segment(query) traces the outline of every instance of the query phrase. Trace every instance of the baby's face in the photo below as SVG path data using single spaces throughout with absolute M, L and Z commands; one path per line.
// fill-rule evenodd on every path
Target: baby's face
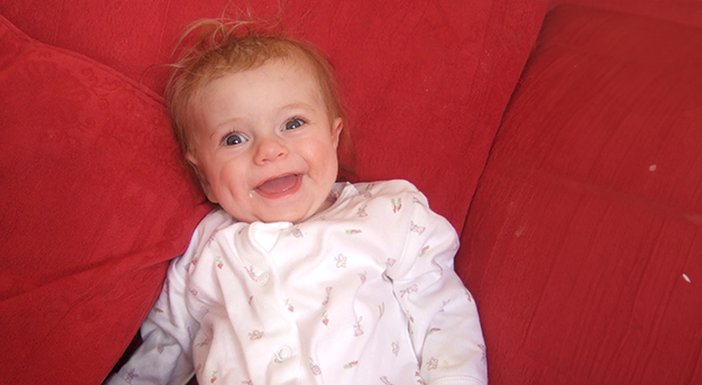
M 217 203 L 234 218 L 245 222 L 261 221 L 265 222 L 286 221 L 297 223 L 330 206 L 327 199 L 337 176 L 338 163 L 336 151 L 342 126 L 342 119 L 329 116 L 318 82 L 307 62 L 295 57 L 281 59 L 274 58 L 255 68 L 217 78 L 204 87 L 192 104 L 194 121 L 193 144 L 187 158 L 199 171 L 205 192 L 211 201 Z

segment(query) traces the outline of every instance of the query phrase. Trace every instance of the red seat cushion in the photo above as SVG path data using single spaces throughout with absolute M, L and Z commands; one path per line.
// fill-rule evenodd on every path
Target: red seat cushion
M 477 298 L 487 342 L 491 384 L 702 384 L 702 340 L 699 335 L 702 319 L 702 131 L 702 29 L 652 18 L 566 5 L 550 14 L 499 132 L 468 219 L 459 264 Z

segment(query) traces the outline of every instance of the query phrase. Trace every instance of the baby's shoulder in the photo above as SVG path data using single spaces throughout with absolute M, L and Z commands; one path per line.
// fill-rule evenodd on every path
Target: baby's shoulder
M 197 226 L 194 232 L 195 234 L 206 235 L 212 234 L 216 232 L 220 229 L 231 225 L 238 222 L 223 210 L 218 208 L 212 211 L 205 216 L 200 222 Z
M 199 255 L 202 249 L 214 236 L 219 230 L 230 226 L 238 222 L 221 209 L 215 209 L 206 215 L 199 223 L 193 231 L 190 242 L 187 249 L 184 254 L 177 258 L 177 263 L 186 264 L 192 259 Z

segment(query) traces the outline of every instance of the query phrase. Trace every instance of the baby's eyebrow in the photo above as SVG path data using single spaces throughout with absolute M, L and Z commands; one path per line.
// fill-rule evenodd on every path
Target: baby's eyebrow
M 280 108 L 281 111 L 291 110 L 300 109 L 305 109 L 310 110 L 314 108 L 313 106 L 307 103 L 301 102 L 295 102 L 293 103 L 287 104 L 281 107 Z
M 232 118 L 228 118 L 221 122 L 215 125 L 211 132 L 210 137 L 214 136 L 223 131 L 223 130 L 230 131 L 231 131 L 231 128 L 232 124 L 243 120 L 243 118 L 237 117 L 230 117 Z

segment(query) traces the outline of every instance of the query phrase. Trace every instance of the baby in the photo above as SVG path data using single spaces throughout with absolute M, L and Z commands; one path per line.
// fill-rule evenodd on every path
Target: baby
M 452 266 L 458 243 L 455 231 L 445 219 L 430 210 L 425 197 L 409 182 L 399 180 L 370 183 L 337 183 L 337 150 L 345 123 L 330 65 L 314 47 L 289 37 L 243 32 L 237 26 L 211 21 L 199 23 L 194 30 L 203 32 L 178 64 L 168 88 L 170 110 L 185 159 L 192 165 L 209 200 L 220 206 L 198 224 L 186 253 L 172 262 L 162 294 L 142 327 L 144 343 L 108 384 L 186 384 L 194 372 L 200 384 L 258 385 L 487 384 L 485 349 L 476 306 Z

